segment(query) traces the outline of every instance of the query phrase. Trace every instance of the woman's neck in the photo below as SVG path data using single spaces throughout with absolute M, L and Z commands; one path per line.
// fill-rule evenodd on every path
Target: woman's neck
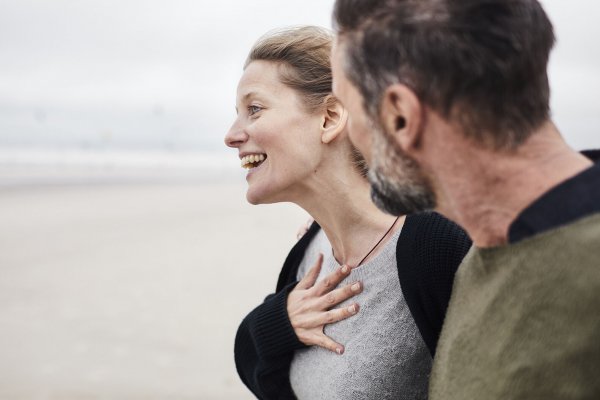
M 346 173 L 340 173 L 339 169 L 330 174 L 318 170 L 307 182 L 301 195 L 293 201 L 307 211 L 322 228 L 332 246 L 335 257 L 338 262 L 355 268 L 365 256 L 374 248 L 373 252 L 362 263 L 375 257 L 402 224 L 403 217 L 396 224 L 396 217 L 383 213 L 371 202 L 369 182 L 349 167 Z M 394 223 L 393 228 L 374 249 L 376 244 L 390 228 Z

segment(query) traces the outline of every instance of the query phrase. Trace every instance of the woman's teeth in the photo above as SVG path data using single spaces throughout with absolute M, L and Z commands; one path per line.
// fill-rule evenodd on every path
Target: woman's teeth
M 251 155 L 247 155 L 241 158 L 241 166 L 244 168 L 249 169 L 254 168 L 261 164 L 266 158 L 266 154 L 255 154 Z

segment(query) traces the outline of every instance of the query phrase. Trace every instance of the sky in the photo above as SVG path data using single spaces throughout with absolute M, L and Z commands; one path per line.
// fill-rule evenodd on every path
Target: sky
M 235 90 L 247 52 L 258 37 L 274 28 L 302 24 L 311 24 L 329 27 L 333 0 L 274 1 L 266 0 L 249 2 L 228 0 L 215 1 L 193 0 L 0 0 L 0 148 L 59 148 L 200 151 L 225 152 L 223 137 L 234 118 Z M 550 62 L 553 116 L 568 142 L 577 149 L 600 147 L 600 102 L 596 99 L 600 90 L 600 48 L 595 42 L 600 36 L 600 3 L 593 0 L 544 0 L 544 5 L 554 24 L 558 40 Z

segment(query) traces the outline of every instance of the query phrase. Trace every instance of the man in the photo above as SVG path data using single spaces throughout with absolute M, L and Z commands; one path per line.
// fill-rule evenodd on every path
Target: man
M 457 273 L 452 296 L 437 349 L 430 385 L 430 399 L 569 399 L 600 398 L 600 190 L 600 166 L 568 147 L 550 118 L 547 61 L 554 42 L 553 27 L 537 0 L 336 0 L 333 19 L 338 36 L 332 56 L 334 92 L 350 111 L 349 136 L 368 161 L 374 202 L 394 215 L 435 208 L 464 227 L 475 243 Z

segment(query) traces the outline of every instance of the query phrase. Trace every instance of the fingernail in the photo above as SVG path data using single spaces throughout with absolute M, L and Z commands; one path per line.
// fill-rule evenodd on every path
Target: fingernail
M 356 292 L 360 290 L 360 285 L 358 282 L 354 284 L 351 287 L 352 291 Z
M 341 271 L 341 272 L 345 274 L 347 273 L 349 269 L 347 265 L 343 265 Z
M 336 352 L 338 355 L 342 355 L 343 353 L 343 349 L 339 347 L 337 349 L 336 347 Z
M 356 306 L 354 305 L 352 305 L 348 307 L 348 311 L 352 314 L 355 314 L 356 312 Z

